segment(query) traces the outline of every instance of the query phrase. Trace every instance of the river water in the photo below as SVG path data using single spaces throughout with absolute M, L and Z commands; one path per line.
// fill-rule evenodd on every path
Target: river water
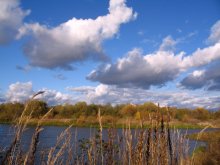
M 54 146 L 57 140 L 57 138 L 67 127 L 48 126 L 44 126 L 39 138 L 40 143 L 38 145 L 38 152 L 42 150 L 47 150 Z M 15 130 L 14 129 L 11 125 L 8 125 L 0 124 L 0 146 L 1 148 L 5 148 L 9 147 L 13 139 Z M 77 141 L 84 138 L 85 139 L 89 139 L 96 132 L 96 128 L 71 128 L 71 131 L 73 134 L 73 138 L 75 138 L 76 137 Z M 22 146 L 24 150 L 27 150 L 29 145 L 31 141 L 32 136 L 35 130 L 35 127 L 28 127 L 26 131 L 24 133 L 22 139 Z M 191 154 L 195 147 L 201 146 L 203 145 L 204 147 L 205 143 L 203 142 L 197 142 L 193 140 L 189 140 L 188 142 L 189 146 L 189 154 Z M 181 134 L 185 134 L 187 131 L 187 134 L 196 133 L 200 132 L 202 130 L 200 129 L 180 129 L 178 130 Z M 105 139 L 107 136 L 107 129 L 103 129 L 103 138 Z M 122 132 L 122 129 L 117 129 L 119 136 Z M 216 129 L 214 129 L 208 129 L 204 131 L 212 131 Z M 77 136 L 74 135 L 75 134 L 77 134 Z

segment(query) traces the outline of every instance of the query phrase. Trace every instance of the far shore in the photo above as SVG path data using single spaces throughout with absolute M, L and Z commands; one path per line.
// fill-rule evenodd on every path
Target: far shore
M 72 125 L 72 127 L 87 127 L 98 128 L 99 126 L 99 125 L 98 121 L 94 121 L 92 122 L 86 121 L 78 123 L 77 122 L 76 120 L 70 119 L 46 119 L 44 120 L 43 120 L 41 125 L 44 126 L 68 126 Z M 177 121 L 173 121 L 169 123 L 169 127 L 171 128 L 184 129 L 201 129 L 206 127 L 215 128 L 220 128 L 220 126 L 219 124 L 215 124 L 215 122 L 208 122 L 190 123 L 183 122 Z M 130 124 L 130 128 L 141 128 L 141 122 L 139 121 L 134 120 L 128 121 L 123 120 L 115 123 L 103 123 L 103 128 L 108 128 L 112 127 L 117 128 L 125 128 L 125 127 L 129 121 Z M 31 119 L 28 123 L 28 126 L 36 126 L 39 120 L 34 118 L 35 119 Z M 7 121 L 0 121 L 0 124 L 16 124 L 16 121 L 11 121 L 13 122 Z M 150 123 L 147 121 L 145 122 L 143 122 L 142 128 L 148 128 L 150 127 Z

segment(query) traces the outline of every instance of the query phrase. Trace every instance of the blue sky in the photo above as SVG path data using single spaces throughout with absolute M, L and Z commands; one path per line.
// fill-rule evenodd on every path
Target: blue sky
M 163 105 L 194 108 L 200 106 L 210 109 L 218 109 L 220 105 L 220 66 L 220 15 L 220 2 L 216 0 L 172 0 L 168 1 L 162 0 L 151 0 L 147 1 L 135 0 L 101 0 L 62 0 L 0 0 L 0 72 L 1 76 L 0 87 L 0 101 L 24 101 L 34 93 L 42 89 L 47 91 L 41 98 L 51 104 L 74 103 L 78 101 L 85 101 L 89 103 L 142 103 L 148 101 L 159 102 Z

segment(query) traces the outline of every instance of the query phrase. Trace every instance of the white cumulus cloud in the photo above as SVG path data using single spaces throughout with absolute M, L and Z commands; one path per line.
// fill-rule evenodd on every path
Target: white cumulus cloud
M 37 93 L 37 91 L 33 90 L 33 86 L 32 82 L 23 82 L 25 83 L 19 82 L 17 82 L 10 85 L 8 90 L 5 95 L 4 101 L 7 102 L 24 102 L 31 98 L 33 95 Z M 58 91 L 44 88 L 39 91 L 46 91 L 42 94 L 37 96 L 36 98 L 39 99 L 43 100 L 49 104 L 50 105 L 54 105 L 68 103 L 73 103 L 73 97 L 67 94 L 64 94 Z
M 40 99 L 45 101 L 50 105 L 67 104 L 65 103 L 73 104 L 79 101 L 85 101 L 88 103 L 103 104 L 110 103 L 115 105 L 118 104 L 128 103 L 141 104 L 145 102 L 149 102 L 160 103 L 161 106 L 172 106 L 193 108 L 200 107 L 204 107 L 210 109 L 218 109 L 220 106 L 219 100 L 220 98 L 218 95 L 210 95 L 209 93 L 201 92 L 195 94 L 188 91 L 167 91 L 165 92 L 157 90 L 148 90 L 137 88 L 120 88 L 115 85 L 110 85 L 100 84 L 96 86 L 88 86 L 70 87 L 66 88 L 73 93 L 71 94 L 66 94 L 58 91 L 45 88 L 39 90 L 42 91 L 46 91 L 42 94 L 37 96 L 36 99 Z M 38 91 L 33 90 L 32 82 L 17 82 L 10 85 L 8 91 L 0 97 L 0 102 L 24 102 L 31 98 Z
M 146 90 L 138 88 L 119 88 L 114 85 L 108 85 L 100 84 L 94 87 L 93 86 L 71 87 L 67 88 L 75 94 L 79 93 L 78 95 L 77 101 L 85 101 L 88 103 L 104 104 L 108 103 L 115 104 L 132 103 L 137 104 L 141 104 L 145 102 L 154 102 L 155 104 L 160 103 L 161 106 L 170 106 L 194 108 L 199 107 L 204 107 L 210 109 L 219 109 L 220 105 L 219 101 L 220 97 L 212 95 L 212 96 L 203 93 L 193 94 L 186 91 L 176 92 L 171 91 L 169 92 L 156 91 Z
M 184 69 L 189 69 L 187 68 L 197 67 L 209 64 L 210 63 L 219 59 L 220 59 L 220 43 L 216 43 L 216 44 L 210 46 L 202 49 L 199 48 L 191 55 L 184 57 L 183 62 L 182 60 L 181 67 Z
M 162 45 L 161 43 L 159 50 L 163 51 L 167 51 L 174 50 L 176 43 L 177 45 L 177 40 L 176 42 L 170 35 L 166 37 L 163 39 Z
M 208 39 L 207 41 L 210 43 L 215 43 L 220 41 L 220 20 L 219 20 L 212 26 L 211 30 L 211 34 Z
M 187 76 L 180 82 L 180 86 L 185 87 L 183 88 L 194 89 L 204 88 L 210 91 L 212 90 L 216 91 L 220 91 L 220 61 L 219 61 L 214 64 L 210 66 L 203 70 L 198 70 L 194 71 Z
M 4 44 L 8 43 L 14 39 L 15 39 L 17 34 L 18 34 L 19 30 L 23 24 L 23 20 L 25 16 L 27 16 L 30 12 L 30 10 L 25 11 L 21 9 L 20 5 L 19 0 L 1 0 L 0 3 L 0 44 Z
M 110 0 L 108 9 L 109 13 L 103 16 L 100 16 L 95 19 L 81 19 L 73 18 L 63 23 L 56 27 L 48 27 L 44 25 L 40 25 L 39 23 L 30 24 L 26 24 L 23 28 L 20 29 L 20 37 L 24 35 L 30 34 L 31 38 L 24 46 L 24 52 L 30 61 L 30 65 L 37 66 L 46 68 L 50 68 L 50 69 L 59 67 L 65 69 L 72 69 L 71 63 L 82 61 L 87 59 L 100 60 L 106 60 L 106 57 L 104 53 L 102 48 L 102 44 L 103 40 L 111 38 L 116 35 L 119 30 L 121 24 L 126 23 L 131 20 L 135 18 L 137 14 L 133 12 L 132 8 L 127 7 L 124 0 Z
M 8 90 L 6 94 L 6 101 L 11 102 L 23 102 L 30 98 L 34 93 L 32 86 L 32 82 L 20 83 L 22 82 L 17 82 L 15 83 L 10 85 Z
M 67 94 L 62 93 L 58 91 L 54 90 L 46 89 L 46 88 L 41 90 L 45 91 L 46 92 L 42 95 L 40 95 L 36 98 L 43 100 L 49 104 L 50 105 L 65 104 L 69 103 L 73 103 L 73 97 Z
M 107 65 L 91 72 L 87 78 L 93 81 L 99 81 L 105 84 L 122 86 L 135 86 L 144 88 L 148 88 L 152 85 L 160 86 L 168 81 L 172 80 L 177 76 L 180 71 L 179 62 L 180 64 L 181 60 L 183 54 L 175 55 L 174 53 L 165 51 L 159 51 L 153 54 L 143 55 L 139 49 L 134 49 L 129 52 L 125 57 L 118 59 L 116 63 Z

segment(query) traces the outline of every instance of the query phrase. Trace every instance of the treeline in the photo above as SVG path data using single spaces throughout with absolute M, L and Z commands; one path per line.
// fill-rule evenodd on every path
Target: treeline
M 44 101 L 38 100 L 31 100 L 27 105 L 27 109 L 26 113 L 31 113 L 32 118 L 40 118 L 49 111 L 49 109 L 53 108 L 53 109 L 47 118 L 50 119 L 70 119 L 74 120 L 78 123 L 87 121 L 91 123 L 93 122 L 97 122 L 96 119 L 99 108 L 103 119 L 104 123 L 117 121 L 121 119 L 129 118 L 133 120 L 143 120 L 148 121 L 155 113 L 159 112 L 163 114 L 166 119 L 167 115 L 167 107 L 159 107 L 151 102 L 147 102 L 143 104 L 136 105 L 132 104 L 124 104 L 113 106 L 110 104 L 103 105 L 95 104 L 88 104 L 85 102 L 79 102 L 73 105 L 68 104 L 62 105 L 58 105 L 53 107 L 48 106 Z M 220 118 L 220 110 L 214 112 L 206 110 L 207 109 L 201 108 L 191 109 L 183 108 L 169 107 L 169 116 L 174 120 L 185 122 L 193 122 L 201 121 L 214 120 Z M 25 105 L 21 103 L 5 103 L 0 105 L 0 122 L 10 122 L 16 119 L 20 116 L 24 109 Z

